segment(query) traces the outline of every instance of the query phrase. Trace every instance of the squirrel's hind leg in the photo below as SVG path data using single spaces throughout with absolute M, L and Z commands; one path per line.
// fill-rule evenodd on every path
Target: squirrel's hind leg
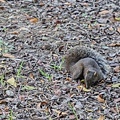
M 81 65 L 77 65 L 77 62 L 74 66 L 73 64 L 71 71 L 70 69 L 72 75 L 72 79 L 76 80 L 81 79 L 82 79 L 83 73 L 83 66 Z

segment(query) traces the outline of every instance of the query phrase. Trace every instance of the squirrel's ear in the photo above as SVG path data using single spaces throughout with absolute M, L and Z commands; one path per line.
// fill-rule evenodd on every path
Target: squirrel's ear
M 97 74 L 97 72 L 94 72 L 94 76 L 98 75 Z

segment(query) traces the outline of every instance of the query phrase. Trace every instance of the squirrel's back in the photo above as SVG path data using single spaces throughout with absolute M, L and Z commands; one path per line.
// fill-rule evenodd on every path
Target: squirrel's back
M 108 73 L 109 69 L 108 64 L 107 66 L 107 62 L 103 57 L 103 56 L 96 51 L 91 48 L 87 47 L 79 46 L 75 46 L 77 47 L 74 47 L 69 50 L 68 51 L 65 56 L 64 58 L 65 60 L 65 66 L 67 71 L 69 71 L 70 67 L 80 60 L 81 59 L 89 57 L 87 58 L 93 58 L 97 63 L 101 69 L 103 73 L 104 74 Z

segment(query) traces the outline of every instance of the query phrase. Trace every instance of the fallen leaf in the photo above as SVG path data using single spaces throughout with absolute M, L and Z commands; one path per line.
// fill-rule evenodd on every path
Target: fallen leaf
M 31 18 L 30 21 L 31 23 L 35 23 L 38 22 L 38 18 Z
M 119 110 L 114 107 L 110 108 L 110 112 L 111 111 L 115 113 L 119 113 Z
M 42 83 L 46 82 L 45 81 L 41 79 L 40 82 Z
M 8 53 L 3 53 L 3 57 L 11 58 L 15 58 L 16 57 Z
M 0 0 L 0 2 L 7 2 L 4 0 Z
M 91 90 L 84 87 L 85 86 L 79 85 L 81 86 L 77 86 L 77 88 L 86 92 L 92 91 Z
M 8 102 L 4 99 L 2 100 L 0 100 L 0 104 L 7 104 Z
M 9 79 L 8 78 L 7 83 L 9 83 L 10 85 L 14 85 L 12 86 L 17 87 L 17 85 L 14 78 L 13 77 Z
M 37 104 L 37 109 L 40 109 L 43 105 L 45 107 L 46 106 L 47 108 L 48 102 L 47 101 L 43 101 Z
M 29 76 L 31 79 L 34 79 L 33 73 L 30 73 Z
M 86 112 L 93 112 L 93 110 L 91 109 L 86 109 Z
M 114 99 L 114 101 L 115 103 L 120 102 L 120 98 L 116 98 L 118 99 Z
M 120 72 L 120 66 L 116 66 L 114 69 L 115 72 L 118 73 Z
M 29 31 L 29 29 L 24 27 L 22 27 L 18 30 L 21 31 Z
M 89 4 L 86 2 L 82 2 L 84 3 L 79 3 L 84 6 L 88 6 Z
M 120 47 L 120 43 L 112 43 L 107 46 L 114 47 Z
M 113 84 L 112 87 L 115 88 L 120 87 L 120 83 L 115 83 L 117 84 Z
M 99 102 L 104 103 L 106 101 L 100 96 L 102 95 L 98 95 L 97 98 Z
M 117 33 L 118 31 L 120 34 L 120 27 L 118 27 L 117 29 Z
M 114 30 L 113 27 L 109 27 L 109 30 L 112 31 Z
M 99 120 L 105 120 L 105 116 L 101 115 L 98 119 Z
M 120 17 L 116 17 L 114 18 L 116 21 L 120 21 Z
M 104 15 L 109 13 L 111 11 L 105 10 L 102 11 L 98 13 L 101 15 Z
M 71 81 L 71 78 L 67 77 L 66 78 L 65 80 L 67 81 Z
M 70 6 L 72 4 L 70 2 L 66 2 L 63 4 Z
M 58 117 L 64 116 L 67 115 L 67 112 L 63 112 L 55 109 L 52 110 L 55 112 L 56 112 Z
M 43 2 L 41 2 L 39 3 L 40 7 L 41 7 L 45 5 Z
M 14 31 L 9 33 L 17 35 L 19 34 L 19 31 Z
M 5 8 L 2 6 L 0 6 L 0 10 L 4 10 Z

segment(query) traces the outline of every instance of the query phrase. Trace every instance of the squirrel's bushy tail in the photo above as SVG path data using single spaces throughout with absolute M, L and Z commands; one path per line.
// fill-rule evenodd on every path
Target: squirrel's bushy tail
M 74 47 L 69 50 L 68 51 L 65 56 L 65 58 L 64 56 L 66 68 L 69 72 L 70 65 L 71 66 L 75 63 L 81 59 L 89 57 L 90 58 L 92 58 L 97 62 L 103 73 L 103 74 L 107 74 L 109 72 L 110 68 L 107 62 L 100 53 L 99 53 L 91 48 L 87 47 L 79 46 L 75 46 L 77 47 Z

